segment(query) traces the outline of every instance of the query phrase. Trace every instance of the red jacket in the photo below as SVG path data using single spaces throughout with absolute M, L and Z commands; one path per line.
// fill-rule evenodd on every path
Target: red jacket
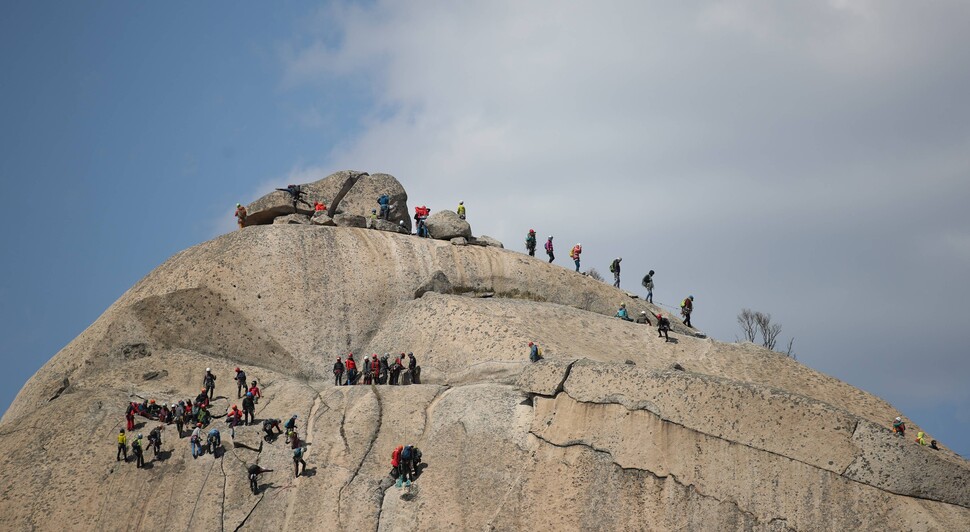
M 258 386 L 252 386 L 249 390 L 250 393 L 252 393 L 254 398 L 261 398 L 260 388 L 259 390 Z
M 401 447 L 399 447 L 394 449 L 392 453 L 391 462 L 392 467 L 397 467 L 400 463 L 400 459 Z
M 345 366 L 346 370 L 356 370 L 356 363 L 353 358 L 348 358 L 345 362 Z
M 371 371 L 373 375 L 377 375 L 379 374 L 380 364 L 379 360 L 375 355 L 375 357 L 371 363 Z

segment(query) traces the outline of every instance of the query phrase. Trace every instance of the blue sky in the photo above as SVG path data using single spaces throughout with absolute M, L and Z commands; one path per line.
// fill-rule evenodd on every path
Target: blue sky
M 174 253 L 233 228 L 233 204 L 251 201 L 276 185 L 314 180 L 344 168 L 397 175 L 415 201 L 440 209 L 465 201 L 476 233 L 496 236 L 515 249 L 528 227 L 556 235 L 560 250 L 582 241 L 586 265 L 604 271 L 611 258 L 622 254 L 629 281 L 650 268 L 657 270 L 658 300 L 672 305 L 691 292 L 698 298 L 695 323 L 723 341 L 739 335 L 733 317 L 742 306 L 773 313 L 804 363 L 882 396 L 960 454 L 970 454 L 970 362 L 966 356 L 970 258 L 970 43 L 970 6 L 961 2 L 872 1 L 796 3 L 750 1 L 701 3 L 631 2 L 573 4 L 534 2 L 205 3 L 7 3 L 0 18 L 0 171 L 10 225 L 2 233 L 0 349 L 0 409 L 7 406 L 26 379 L 139 279 Z

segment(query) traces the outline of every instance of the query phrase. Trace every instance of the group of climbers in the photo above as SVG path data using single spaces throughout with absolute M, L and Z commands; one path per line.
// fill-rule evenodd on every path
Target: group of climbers
M 339 355 L 333 366 L 334 385 L 380 384 L 397 385 L 420 384 L 420 376 L 421 368 L 417 364 L 414 354 L 410 352 L 406 354 L 402 352 L 391 363 L 389 352 L 379 357 L 376 353 L 371 356 L 365 356 L 359 369 L 353 353 L 349 353 L 345 361 Z
M 901 417 L 897 416 L 892 424 L 892 432 L 897 436 L 901 438 L 905 437 L 906 426 Z M 927 436 L 925 432 L 918 430 L 915 440 L 916 443 L 922 446 L 926 446 L 927 444 L 926 440 Z M 936 439 L 931 439 L 929 445 L 931 449 L 940 450 Z
M 390 475 L 395 481 L 396 487 L 410 487 L 411 483 L 415 480 L 419 472 L 422 461 L 422 453 L 417 447 L 409 444 L 410 445 L 399 445 L 392 451 L 391 460 L 392 469 Z

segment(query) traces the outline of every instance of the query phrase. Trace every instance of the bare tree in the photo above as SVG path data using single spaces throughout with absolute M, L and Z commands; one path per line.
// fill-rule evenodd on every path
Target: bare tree
M 784 353 L 785 355 L 794 360 L 797 360 L 797 357 L 793 350 L 793 347 L 794 337 L 792 337 L 789 342 L 787 348 L 787 349 Z
M 762 345 L 769 349 L 774 350 L 777 340 L 782 328 L 781 324 L 771 323 L 771 315 L 765 313 L 755 312 L 755 320 L 762 339 Z
M 757 325 L 755 319 L 755 312 L 749 309 L 745 308 L 738 314 L 737 319 L 738 323 L 742 330 L 745 339 L 750 342 L 754 342 L 757 335 Z
M 600 281 L 604 281 L 604 279 L 602 275 L 594 268 L 590 268 L 584 273 L 588 276 L 595 280 Z

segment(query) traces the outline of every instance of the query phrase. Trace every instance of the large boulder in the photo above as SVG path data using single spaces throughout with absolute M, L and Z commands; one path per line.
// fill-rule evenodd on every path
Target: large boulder
M 311 223 L 315 225 L 326 226 L 336 226 L 336 224 L 332 218 L 326 214 L 326 211 L 317 211 L 311 219 Z
M 335 224 L 340 227 L 348 227 L 367 228 L 367 220 L 364 216 L 353 214 L 341 213 L 343 214 L 337 214 L 332 218 Z
M 475 238 L 476 244 L 482 245 L 490 247 L 504 248 L 503 243 L 497 239 L 486 235 L 483 235 Z
M 289 214 L 287 215 L 281 216 L 274 218 L 272 223 L 277 225 L 286 224 L 310 224 L 310 217 L 304 214 Z
M 382 231 L 393 232 L 404 234 L 410 234 L 409 230 L 399 223 L 395 223 L 388 220 L 378 219 L 370 221 L 370 228 Z
M 450 240 L 457 237 L 471 238 L 472 234 L 471 228 L 467 221 L 460 219 L 454 211 L 446 210 L 442 210 L 434 213 L 429 216 L 426 223 L 429 232 L 432 238 L 442 240 Z

